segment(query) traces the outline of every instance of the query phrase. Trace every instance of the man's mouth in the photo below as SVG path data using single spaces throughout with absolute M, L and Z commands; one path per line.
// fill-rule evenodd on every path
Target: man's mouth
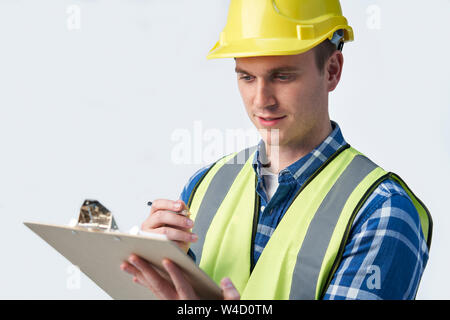
M 287 116 L 275 117 L 263 117 L 257 116 L 258 119 L 260 123 L 264 126 L 273 126 L 278 123 Z

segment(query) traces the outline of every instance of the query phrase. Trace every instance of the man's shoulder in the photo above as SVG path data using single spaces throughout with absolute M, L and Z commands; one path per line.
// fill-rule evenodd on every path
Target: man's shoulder
M 391 178 L 388 178 L 379 184 L 377 188 L 376 188 L 373 193 L 375 197 L 377 195 L 385 198 L 389 198 L 394 196 L 398 196 L 405 197 L 410 200 L 411 200 L 406 190 L 395 180 Z
M 428 259 L 428 248 L 422 232 L 418 212 L 406 190 L 394 179 L 389 178 L 380 183 L 370 195 L 358 212 L 348 239 L 343 257 L 324 299 L 366 299 L 370 298 L 389 299 L 413 299 L 422 274 Z M 379 286 L 368 285 L 372 277 L 374 265 L 377 269 L 380 279 Z
M 184 201 L 187 204 L 189 200 L 191 194 L 198 183 L 203 177 L 206 173 L 216 162 L 214 162 L 207 165 L 206 165 L 197 170 L 188 180 L 186 184 L 184 186 L 182 191 L 180 195 L 180 199 Z
M 194 172 L 190 177 L 187 182 L 184 186 L 180 196 L 180 199 L 184 201 L 187 204 L 189 200 L 190 196 L 193 191 L 195 187 L 199 182 L 212 167 L 215 164 L 222 159 L 229 155 L 230 154 L 227 154 L 217 159 L 216 161 L 208 163 L 208 164 L 203 166 L 199 169 Z
M 354 231 L 359 230 L 366 230 L 366 229 L 370 223 L 377 225 L 382 221 L 390 221 L 389 226 L 396 228 L 400 226 L 401 222 L 405 223 L 412 229 L 417 231 L 421 229 L 420 224 L 420 219 L 419 214 L 411 198 L 406 190 L 395 180 L 391 178 L 388 178 L 380 183 L 368 197 L 357 214 L 354 221 L 353 226 Z

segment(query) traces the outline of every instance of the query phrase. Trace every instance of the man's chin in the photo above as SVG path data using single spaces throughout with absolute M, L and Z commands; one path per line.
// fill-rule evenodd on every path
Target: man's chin
M 266 144 L 267 145 L 273 145 L 277 146 L 281 144 L 283 140 L 283 134 L 281 129 L 277 128 L 259 128 L 258 130 L 262 138 Z

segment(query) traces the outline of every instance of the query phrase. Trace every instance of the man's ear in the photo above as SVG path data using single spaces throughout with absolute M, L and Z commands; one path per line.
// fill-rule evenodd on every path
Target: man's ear
M 340 80 L 342 74 L 343 64 L 344 61 L 342 52 L 338 50 L 336 50 L 330 57 L 327 62 L 325 68 L 325 75 L 327 83 L 328 88 L 328 92 L 335 90 Z

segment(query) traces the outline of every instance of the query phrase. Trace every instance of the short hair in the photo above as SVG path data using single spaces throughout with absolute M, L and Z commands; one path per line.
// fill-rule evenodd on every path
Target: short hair
M 320 73 L 323 74 L 325 67 L 326 63 L 331 56 L 337 49 L 335 45 L 328 39 L 327 39 L 321 43 L 314 48 L 315 53 L 315 57 L 317 68 L 318 68 Z

